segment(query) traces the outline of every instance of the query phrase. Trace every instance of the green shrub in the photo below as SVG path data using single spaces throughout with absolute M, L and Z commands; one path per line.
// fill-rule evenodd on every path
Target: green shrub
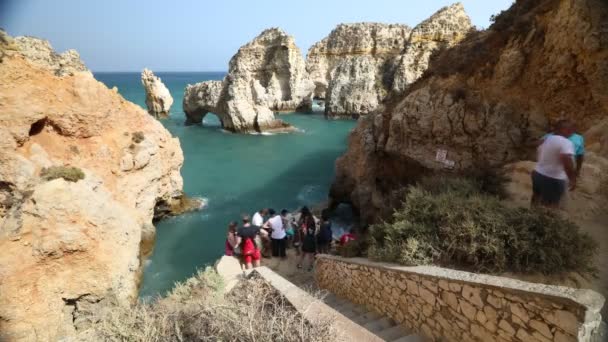
M 85 178 L 84 172 L 80 169 L 75 167 L 59 166 L 50 166 L 52 167 L 42 169 L 40 176 L 43 180 L 48 181 L 60 178 L 62 178 L 67 181 L 76 182 Z
M 497 196 L 484 193 L 479 182 L 460 178 L 449 179 L 441 177 L 423 180 L 420 184 L 409 188 L 403 208 L 394 213 L 393 222 L 376 224 L 370 228 L 368 256 L 373 259 L 411 265 L 418 265 L 431 263 L 479 272 L 540 272 L 546 274 L 574 271 L 594 274 L 593 258 L 598 246 L 587 234 L 580 232 L 576 224 L 558 217 L 555 213 L 540 209 L 512 208 L 505 206 Z

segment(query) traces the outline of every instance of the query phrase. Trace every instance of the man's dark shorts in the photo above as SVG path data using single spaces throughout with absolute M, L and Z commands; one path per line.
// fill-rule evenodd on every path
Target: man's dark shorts
M 565 180 L 548 177 L 537 172 L 533 170 L 532 177 L 532 182 L 533 192 L 538 198 L 541 203 L 548 205 L 557 205 L 560 201 L 566 190 L 567 185 Z

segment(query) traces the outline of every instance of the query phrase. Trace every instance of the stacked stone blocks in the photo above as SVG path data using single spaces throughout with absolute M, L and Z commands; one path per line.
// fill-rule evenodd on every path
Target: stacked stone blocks
M 323 255 L 317 258 L 315 276 L 319 286 L 353 302 L 390 317 L 412 331 L 417 332 L 432 340 L 465 341 L 587 341 L 598 327 L 601 319 L 599 312 L 605 299 L 593 291 L 527 283 L 511 279 L 480 275 L 435 267 L 403 267 L 373 262 L 358 258 L 348 259 Z

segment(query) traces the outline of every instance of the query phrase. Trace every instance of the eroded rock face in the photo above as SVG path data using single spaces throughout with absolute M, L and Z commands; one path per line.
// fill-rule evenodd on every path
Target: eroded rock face
M 148 69 L 144 69 L 141 75 L 141 81 L 146 93 L 146 103 L 149 113 L 157 118 L 164 118 L 168 117 L 170 108 L 173 103 L 173 99 L 169 91 L 159 77 L 155 76 L 153 72 Z
M 608 108 L 608 33 L 605 29 L 605 19 L 608 15 L 608 4 L 598 0 L 529 1 L 519 1 L 507 12 L 500 16 L 489 30 L 472 34 L 456 46 L 441 52 L 432 62 L 425 77 L 411 86 L 402 94 L 391 97 L 379 113 L 361 120 L 351 136 L 347 153 L 337 161 L 337 176 L 330 193 L 336 202 L 351 202 L 360 209 L 364 222 L 372 222 L 380 217 L 388 217 L 403 198 L 399 189 L 431 171 L 463 172 L 481 168 L 500 168 L 507 164 L 525 160 L 533 160 L 535 156 L 535 141 L 546 132 L 550 121 L 565 116 L 576 121 L 579 129 L 587 138 L 588 150 L 596 153 L 595 158 L 607 158 L 608 132 L 605 128 Z M 594 165 L 606 165 L 599 161 Z
M 472 24 L 470 19 L 461 3 L 458 3 L 441 9 L 430 17 L 416 26 L 411 33 L 405 51 L 394 62 L 394 74 L 392 86 L 392 90 L 399 92 L 404 91 L 408 85 L 417 80 L 424 72 L 428 67 L 429 61 L 431 56 L 437 49 L 446 48 L 453 46 L 462 40 L 473 29 Z
M 206 81 L 190 86 L 190 85 L 186 88 L 183 101 L 183 109 L 187 117 L 186 124 L 201 123 L 205 115 L 209 112 L 216 113 L 220 113 L 219 105 L 222 94 L 224 82 L 222 81 Z
M 307 53 L 306 67 L 315 85 L 315 97 L 326 99 L 326 115 L 333 116 L 365 115 L 376 109 L 380 101 L 386 94 L 385 82 L 389 82 L 391 73 L 390 66 L 393 60 L 403 52 L 407 44 L 411 30 L 407 25 L 372 23 L 356 23 L 354 24 L 340 24 L 325 38 L 311 47 Z
M 224 128 L 234 132 L 264 131 L 288 127 L 282 121 L 276 120 L 273 112 L 278 111 L 311 110 L 313 85 L 306 72 L 303 57 L 293 38 L 278 28 L 273 28 L 264 31 L 256 38 L 240 48 L 230 61 L 228 74 L 223 81 L 209 81 L 187 86 L 185 93 L 183 106 L 189 123 L 200 123 L 208 111 L 218 115 Z
M 53 50 L 49 42 L 45 40 L 33 37 L 24 36 L 14 38 L 14 43 L 22 54 L 32 63 L 42 67 L 53 71 L 58 76 L 62 76 L 71 75 L 78 72 L 88 72 L 88 70 L 81 60 L 77 51 L 71 49 L 59 54 Z
M 370 23 L 340 24 L 330 35 L 310 48 L 307 55 L 306 66 L 315 84 L 315 97 L 326 98 L 326 115 L 332 117 L 365 115 L 374 111 L 391 90 L 402 91 L 405 87 L 419 78 L 427 67 L 431 54 L 438 49 L 454 45 L 465 37 L 472 27 L 470 20 L 461 3 L 443 8 L 413 29 L 405 25 Z
M 89 70 L 68 72 L 66 66 L 43 62 L 30 56 L 47 55 L 46 44 L 40 54 L 30 48 L 23 53 L 15 41 L 1 32 L 0 101 L 0 339 L 35 341 L 58 340 L 73 333 L 79 325 L 79 311 L 92 310 L 110 299 L 123 305 L 136 298 L 141 269 L 141 245 L 149 244 L 154 235 L 152 221 L 155 206 L 159 201 L 174 202 L 182 195 L 182 179 L 180 173 L 183 157 L 179 142 L 157 121 L 140 108 L 94 79 Z M 42 177 L 43 169 L 53 166 L 72 166 L 84 171 L 85 178 L 71 183 L 61 178 L 48 180 Z

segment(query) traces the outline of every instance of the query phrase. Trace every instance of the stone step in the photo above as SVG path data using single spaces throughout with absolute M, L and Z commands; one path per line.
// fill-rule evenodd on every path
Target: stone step
M 404 327 L 400 325 L 396 325 L 384 330 L 383 330 L 375 334 L 386 341 L 393 341 L 400 338 L 408 335 L 409 334 L 408 330 Z
M 352 319 L 356 324 L 362 325 L 370 321 L 376 320 L 382 317 L 382 316 L 372 311 L 368 311 Z
M 397 324 L 392 319 L 383 316 L 360 305 L 355 304 L 332 293 L 329 293 L 323 298 L 323 302 L 366 330 L 374 334 L 384 341 L 395 342 L 423 342 L 424 340 L 419 336 L 409 334 L 408 330 L 402 326 Z
M 351 320 L 356 317 L 360 315 L 361 314 L 355 311 L 349 310 L 345 310 L 343 311 L 339 311 L 341 314 L 345 316 Z
M 382 331 L 392 327 L 395 326 L 395 322 L 390 318 L 386 317 L 382 317 L 374 321 L 369 322 L 364 324 L 363 327 L 377 335 Z
M 390 341 L 393 342 L 422 342 L 426 341 L 420 336 L 411 334 L 413 335 L 404 336 L 398 339 Z

